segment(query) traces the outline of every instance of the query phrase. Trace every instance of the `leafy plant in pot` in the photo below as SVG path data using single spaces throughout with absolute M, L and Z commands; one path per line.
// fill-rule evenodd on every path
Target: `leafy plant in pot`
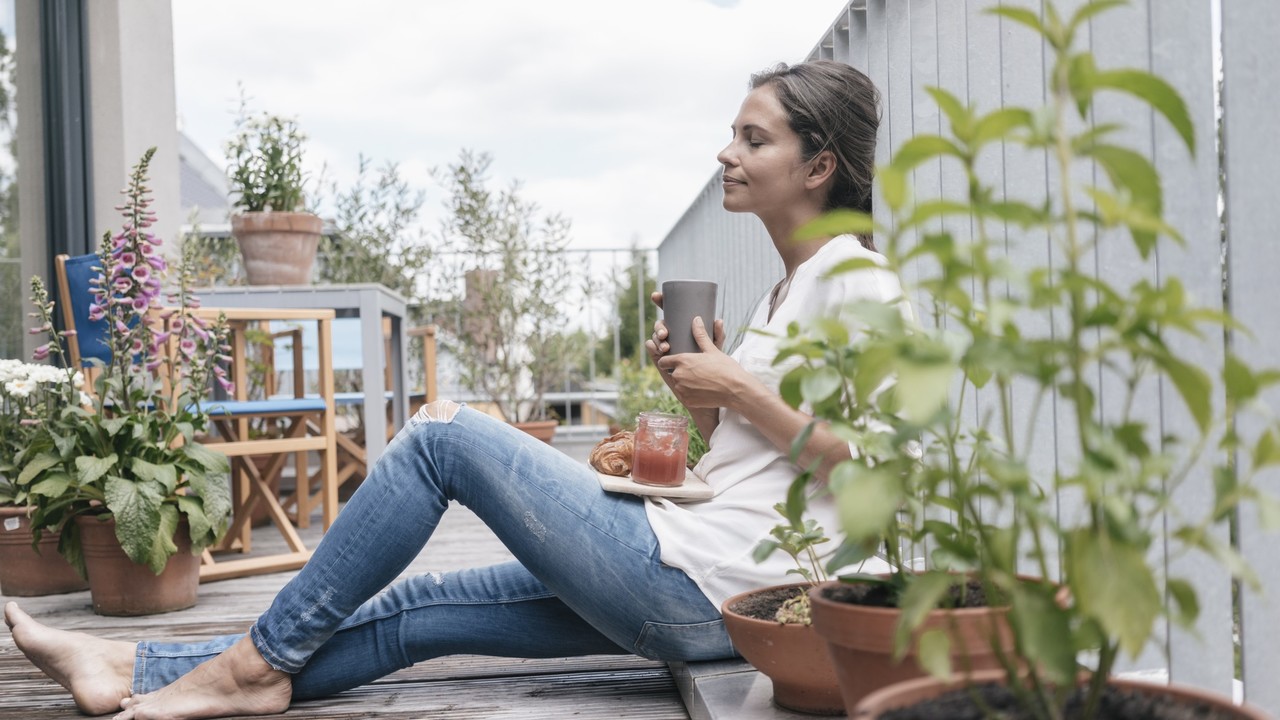
M 802 577 L 805 582 L 779 585 L 749 591 L 727 598 L 721 609 L 727 631 L 736 650 L 772 682 L 774 703 L 784 708 L 812 714 L 843 714 L 845 710 L 835 672 L 823 639 L 812 627 L 808 592 L 814 585 L 827 581 L 826 558 L 817 547 L 830 541 L 815 520 L 791 513 L 785 502 L 774 506 L 785 519 L 771 530 L 772 539 L 761 541 L 754 554 L 761 560 L 776 551 L 786 552 L 795 562 L 797 567 L 787 572 Z M 809 477 L 805 475 L 793 487 L 802 490 Z
M 304 175 L 302 169 L 302 144 L 305 139 L 295 120 L 265 113 L 251 117 L 242 101 L 233 137 L 227 144 L 228 172 L 237 213 L 231 217 L 232 232 L 240 249 L 248 282 L 253 285 L 293 285 L 310 283 L 323 225 L 319 216 L 302 211 L 304 200 Z
M 226 322 L 208 325 L 190 312 L 199 304 L 186 290 L 195 257 L 185 257 L 169 307 L 160 305 L 161 275 L 168 269 L 157 238 L 147 230 L 154 223 L 146 179 L 153 148 L 135 165 L 125 195 L 123 231 L 104 236 L 99 254 L 100 272 L 91 282 L 88 322 L 79 341 L 100 328 L 110 351 L 107 361 L 93 360 L 97 370 L 91 407 L 68 401 L 40 423 L 16 461 L 23 469 L 19 479 L 35 509 L 32 521 L 38 537 L 48 527 L 60 528 L 59 552 L 84 575 L 87 569 L 96 612 L 103 614 L 141 614 L 185 608 L 195 603 L 200 551 L 221 539 L 231 509 L 227 459 L 196 442 L 196 436 L 207 429 L 209 417 L 200 400 L 212 379 L 230 387 L 219 361 L 225 359 Z M 39 319 L 36 331 L 49 333 L 51 341 L 37 349 L 37 356 L 53 356 L 64 369 L 67 360 L 52 322 L 53 307 L 39 278 L 33 280 L 33 299 Z M 97 564 L 114 559 L 124 563 L 108 569 Z M 178 586 L 163 591 L 171 577 Z
M 572 277 L 565 252 L 570 222 L 559 215 L 538 216 L 538 206 L 521 198 L 517 182 L 496 192 L 488 188 L 489 155 L 464 151 L 458 161 L 437 175 L 448 193 L 442 255 L 453 259 L 446 264 L 450 281 L 465 278 L 464 296 L 441 315 L 457 319 L 445 326 L 455 341 L 461 382 L 470 390 L 487 398 L 506 420 L 549 442 L 558 422 L 549 413 L 543 398 L 562 371 L 561 353 L 554 351 L 558 338 L 568 323 L 563 305 Z
M 1073 49 L 1081 24 L 1119 3 L 1096 0 L 1065 18 L 1047 3 L 1044 14 L 1013 6 L 989 11 L 1038 32 L 1051 48 L 1048 108 L 1007 107 L 982 115 L 940 89 L 929 88 L 949 126 L 948 136 L 915 136 L 900 147 L 880 174 L 884 204 L 893 216 L 892 228 L 855 214 L 829 215 L 809 228 L 816 234 L 851 231 L 882 233 L 888 266 L 916 282 L 931 300 L 937 328 L 918 327 L 883 306 L 855 309 L 870 330 L 850 347 L 826 325 L 797 336 L 791 352 L 811 359 L 790 378 L 792 393 L 869 450 L 831 488 L 844 512 L 842 529 L 849 540 L 870 544 L 908 507 L 917 539 L 929 539 L 932 569 L 913 575 L 901 600 L 898 641 L 918 635 L 923 664 L 942 679 L 950 675 L 947 635 L 926 630 L 925 613 L 946 590 L 946 572 L 967 572 L 989 593 L 1006 600 L 1014 651 L 996 653 L 1008 706 L 988 695 L 978 715 L 998 706 L 1005 717 L 1063 718 L 1069 702 L 1078 704 L 1071 717 L 1094 718 L 1128 691 L 1111 684 L 1111 673 L 1123 653 L 1135 658 L 1151 640 L 1158 619 L 1193 627 L 1199 609 L 1191 582 L 1167 575 L 1152 544 L 1163 527 L 1166 553 L 1205 551 L 1240 578 L 1250 573 L 1227 542 L 1224 525 L 1243 501 L 1257 501 L 1266 520 L 1280 511 L 1230 459 L 1240 452 L 1254 469 L 1275 462 L 1276 423 L 1265 422 L 1264 441 L 1248 448 L 1230 425 L 1280 373 L 1254 370 L 1236 356 L 1198 361 L 1185 348 L 1222 337 L 1235 323 L 1215 305 L 1197 306 L 1176 277 L 1111 281 L 1095 265 L 1099 250 L 1128 242 L 1135 265 L 1152 259 L 1156 247 L 1181 238 L 1163 219 L 1160 176 L 1145 156 L 1113 142 L 1120 126 L 1074 127 L 1072 115 L 1085 119 L 1096 96 L 1105 90 L 1126 93 L 1156 111 L 1194 153 L 1194 129 L 1180 97 L 1163 80 L 1139 70 L 1098 70 L 1090 53 Z M 977 171 L 983 152 L 1001 152 L 1001 143 L 1047 154 L 1059 180 L 1043 199 L 1003 200 Z M 906 182 L 918 164 L 936 158 L 959 165 L 967 181 L 965 198 L 909 200 Z M 1052 261 L 1012 263 L 1000 256 L 993 225 L 1008 223 L 1009 243 L 1050 240 Z M 1053 406 L 1060 423 L 1052 469 L 1033 473 L 1032 457 L 1048 431 L 1038 408 Z M 1174 502 L 1175 492 L 1187 481 L 1213 486 L 1211 507 L 1186 507 Z M 849 709 L 862 718 L 907 703 L 878 694 Z M 1111 186 L 1078 188 L 1076 168 L 1094 162 Z M 815 624 L 822 630 L 833 587 L 813 593 Z M 1165 423 L 1142 401 L 1156 392 L 1164 386 Z M 1028 414 L 1015 411 L 1014 394 L 1030 399 Z M 1260 717 L 1238 707 L 1220 717 Z M 950 231 L 957 226 L 973 229 L 970 241 Z M 1033 568 L 1037 581 L 1018 576 L 1019 568 Z
M 57 552 L 57 535 L 46 534 L 35 544 L 29 516 L 35 510 L 28 505 L 29 478 L 23 475 L 24 467 L 17 461 L 38 431 L 38 426 L 67 406 L 85 402 L 78 390 L 84 378 L 79 373 L 48 365 L 27 363 L 14 359 L 0 359 L 0 594 L 11 596 L 32 596 L 56 594 L 86 589 L 88 585 Z

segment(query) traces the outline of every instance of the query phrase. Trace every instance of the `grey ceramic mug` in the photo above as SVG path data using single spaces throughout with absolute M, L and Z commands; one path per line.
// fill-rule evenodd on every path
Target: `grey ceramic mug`
M 670 280 L 662 283 L 663 303 L 663 317 L 668 333 L 667 341 L 670 346 L 669 354 L 675 354 L 700 351 L 693 335 L 692 325 L 694 317 L 702 317 L 708 335 L 713 335 L 713 326 L 716 315 L 717 282 L 694 280 Z

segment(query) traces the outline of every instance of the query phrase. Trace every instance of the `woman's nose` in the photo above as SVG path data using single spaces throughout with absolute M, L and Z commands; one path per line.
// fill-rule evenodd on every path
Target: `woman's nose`
M 731 143 L 725 146 L 716 156 L 719 163 L 725 166 L 732 166 L 734 163 L 733 155 L 731 151 L 733 144 Z

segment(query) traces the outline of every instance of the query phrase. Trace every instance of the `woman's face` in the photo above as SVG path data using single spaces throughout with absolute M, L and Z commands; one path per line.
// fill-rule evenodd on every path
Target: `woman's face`
M 802 197 L 805 191 L 804 181 L 809 163 L 802 162 L 800 138 L 790 129 L 787 115 L 777 97 L 771 83 L 751 91 L 744 101 L 732 126 L 733 139 L 716 157 L 723 166 L 724 209 L 734 212 L 751 212 L 763 217 L 778 209 L 785 211 Z

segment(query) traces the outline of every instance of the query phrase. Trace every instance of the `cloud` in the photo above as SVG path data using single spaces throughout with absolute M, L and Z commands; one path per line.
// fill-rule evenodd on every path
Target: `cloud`
M 185 0 L 174 4 L 176 74 L 179 109 L 185 130 L 221 164 L 221 147 L 231 129 L 238 80 L 243 82 L 255 108 L 298 117 L 309 138 L 307 162 L 315 173 L 324 162 L 339 179 L 353 175 L 358 155 L 400 163 L 405 175 L 426 186 L 430 208 L 439 207 L 440 192 L 430 184 L 430 168 L 452 161 L 463 147 L 492 152 L 497 179 L 521 178 L 530 198 L 573 219 L 577 244 L 626 246 L 637 236 L 642 246 L 656 246 L 715 170 L 715 154 L 729 137 L 728 127 L 745 92 L 748 74 L 777 62 L 802 60 L 846 4 L 841 0 L 649 0 L 643 4 L 596 0 L 434 0 L 414 3 L 370 0 L 357 4 L 332 0 Z

